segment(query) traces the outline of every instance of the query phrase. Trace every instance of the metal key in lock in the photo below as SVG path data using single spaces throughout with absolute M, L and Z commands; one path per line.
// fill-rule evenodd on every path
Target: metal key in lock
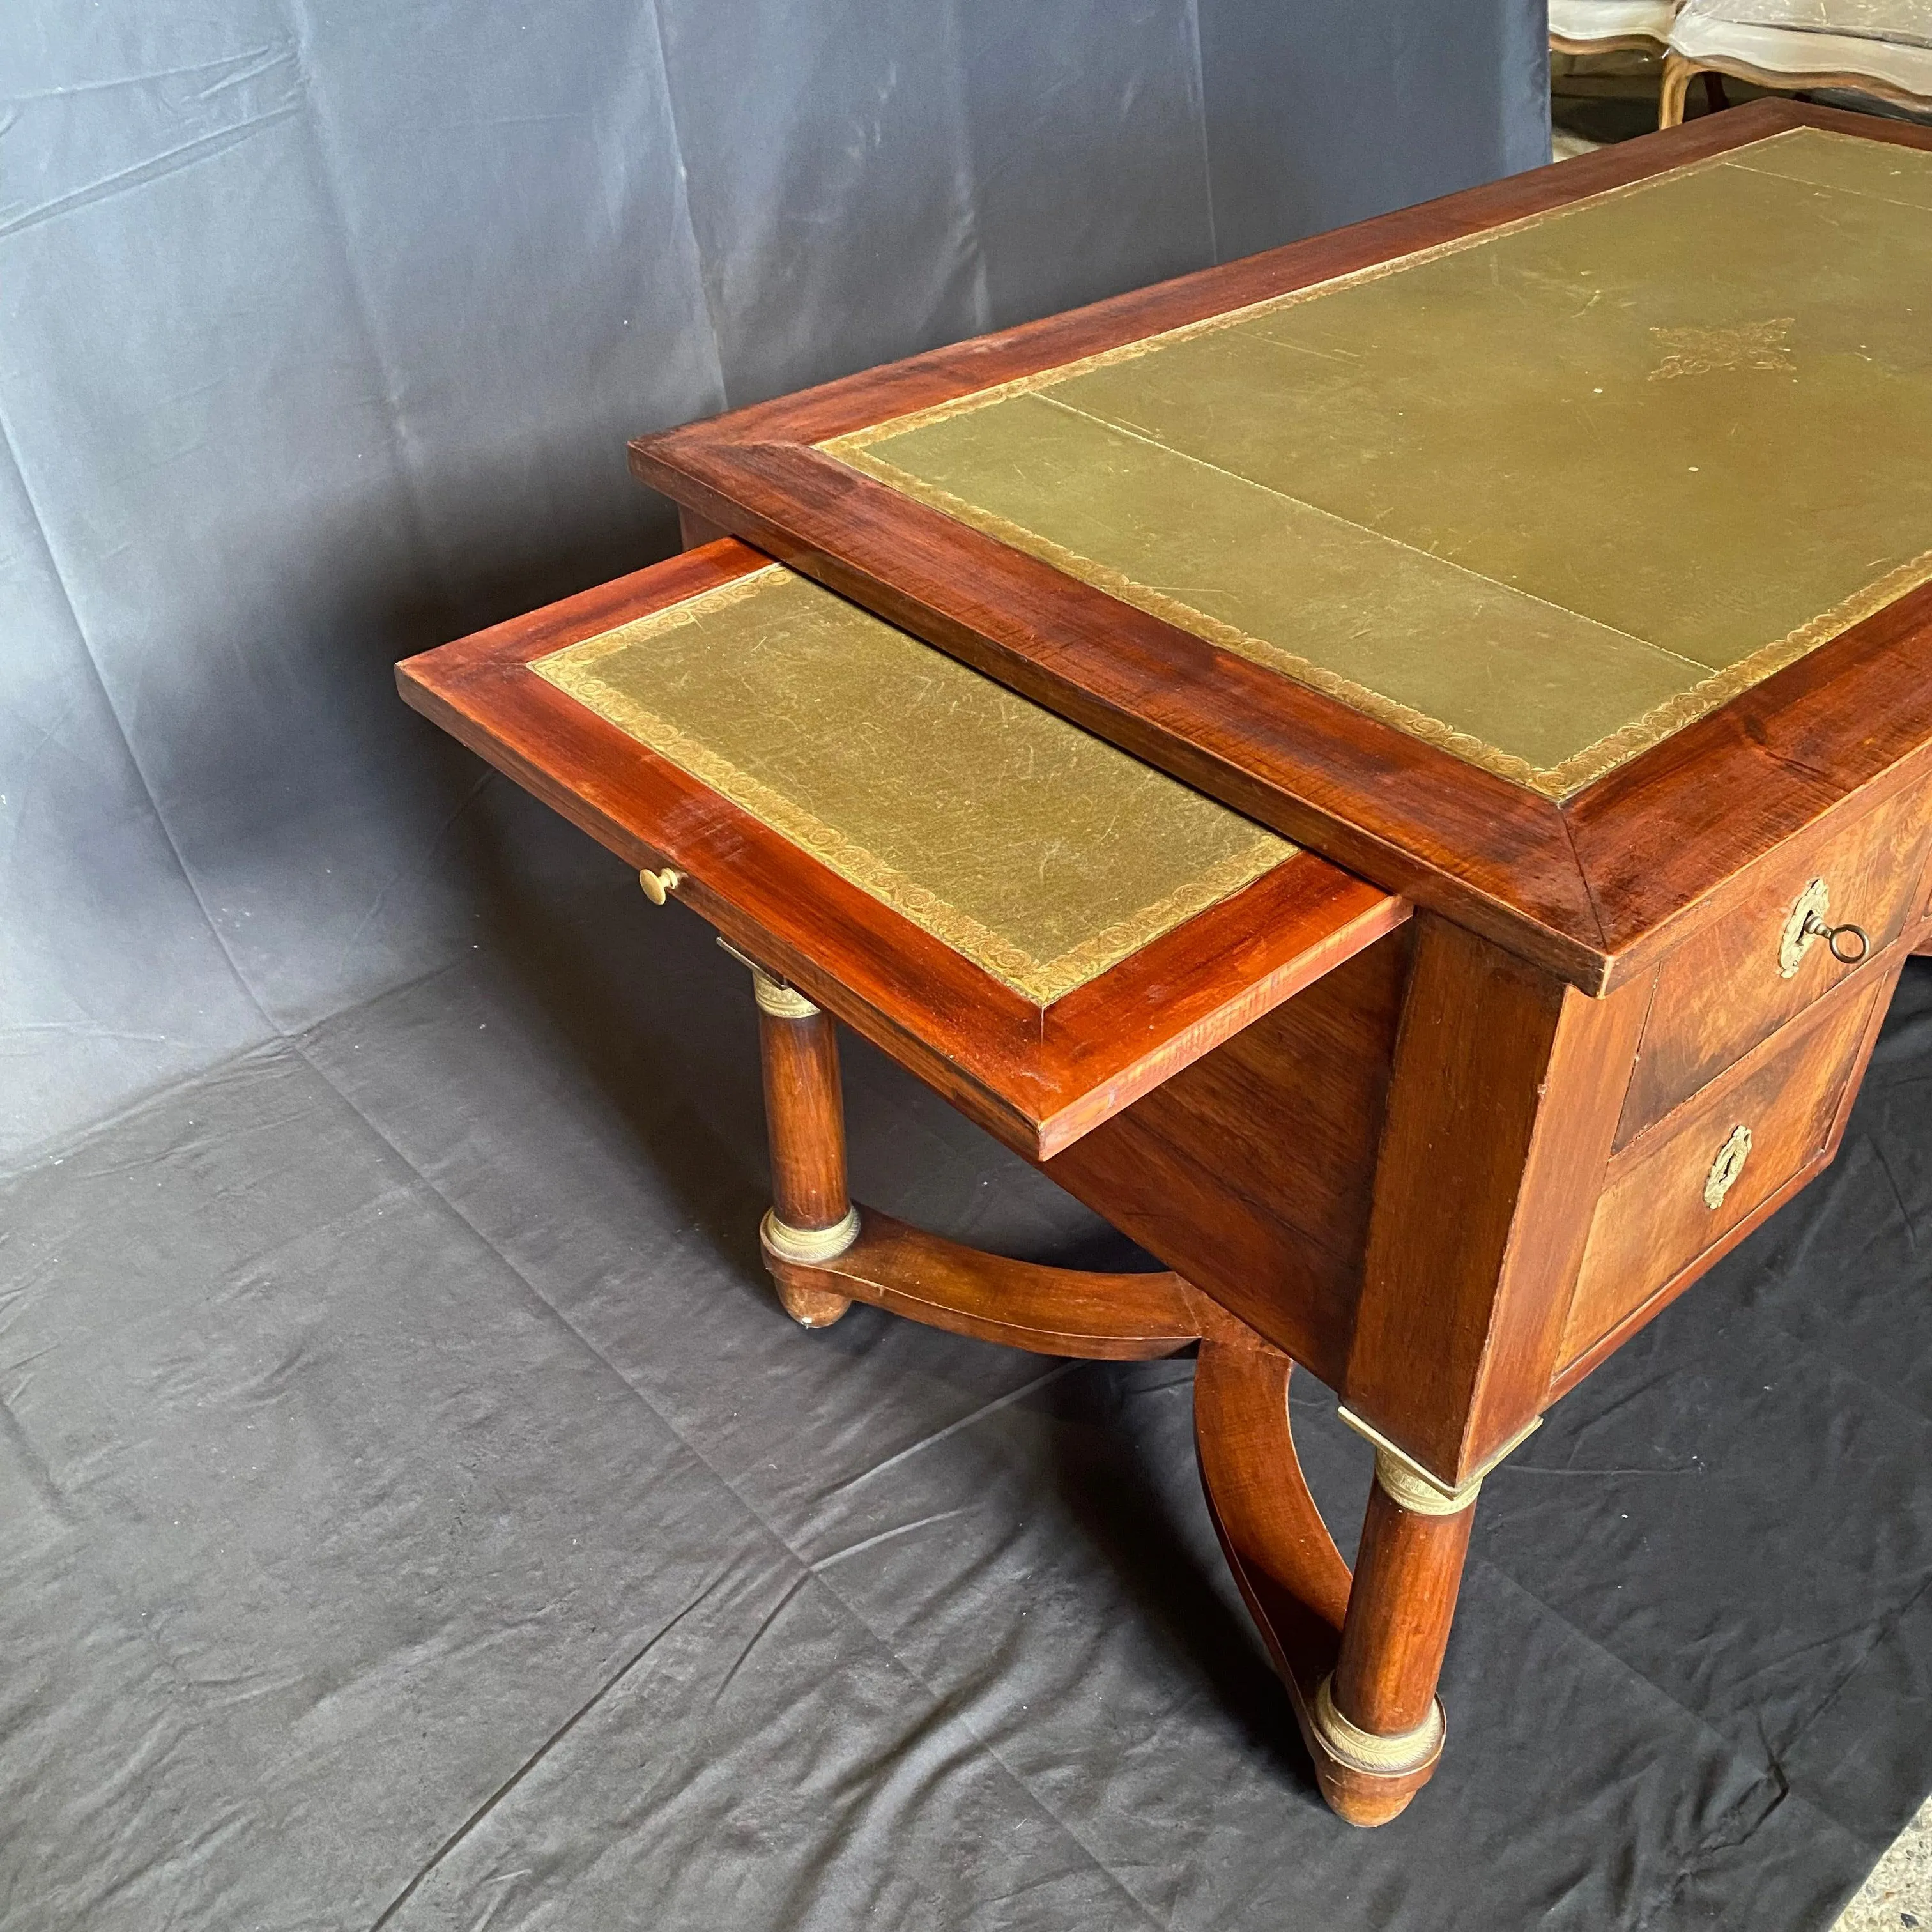
M 1862 927 L 1850 922 L 1834 926 L 1828 922 L 1829 886 L 1822 878 L 1810 880 L 1793 904 L 1780 937 L 1779 970 L 1781 978 L 1794 977 L 1813 943 L 1822 938 L 1834 961 L 1847 966 L 1862 963 L 1872 950 L 1869 935 Z

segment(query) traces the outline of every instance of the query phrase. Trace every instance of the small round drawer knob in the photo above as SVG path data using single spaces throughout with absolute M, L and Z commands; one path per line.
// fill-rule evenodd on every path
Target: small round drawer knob
M 658 872 L 646 870 L 639 872 L 639 883 L 646 896 L 653 904 L 661 906 L 665 903 L 668 896 L 681 884 L 682 875 L 675 869 L 667 868 Z
M 1752 1148 L 1752 1136 L 1749 1126 L 1740 1124 L 1732 1129 L 1714 1158 L 1704 1184 L 1702 1197 L 1707 1208 L 1714 1210 L 1720 1207 L 1742 1172 Z
M 1834 960 L 1849 967 L 1863 962 L 1872 950 L 1868 932 L 1856 923 L 1829 923 L 1829 886 L 1822 878 L 1810 880 L 1792 905 L 1780 936 L 1779 970 L 1780 977 L 1794 977 L 1814 942 L 1822 939 Z

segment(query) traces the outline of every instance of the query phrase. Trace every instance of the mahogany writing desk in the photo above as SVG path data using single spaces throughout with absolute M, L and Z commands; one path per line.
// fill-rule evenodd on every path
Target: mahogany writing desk
M 1436 1688 L 1479 1483 L 1556 1400 L 1831 1160 L 1900 964 L 1932 920 L 1932 134 L 1781 103 L 1758 106 L 634 445 L 634 466 L 686 509 L 685 556 L 402 666 L 406 696 L 705 916 L 751 968 L 760 1018 L 775 1192 L 763 1245 L 786 1308 L 812 1328 L 861 1299 L 952 1330 L 1057 1354 L 1147 1357 L 1200 1343 L 1195 1409 L 1203 1482 L 1228 1562 L 1286 1683 L 1330 1803 L 1359 1824 L 1392 1818 L 1431 1773 L 1444 1736 Z M 1156 1255 L 1172 1274 L 1088 1276 L 977 1255 L 850 1201 L 831 1015 L 867 1035 Z M 1292 1362 L 1328 1383 L 1376 1453 L 1376 1476 L 1352 1578 L 1300 1479 L 1285 1399 Z

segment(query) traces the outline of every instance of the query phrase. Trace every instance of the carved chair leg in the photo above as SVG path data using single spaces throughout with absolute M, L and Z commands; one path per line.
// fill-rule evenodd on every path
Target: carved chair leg
M 1682 124 L 1690 80 L 1698 69 L 1682 56 L 1672 52 L 1666 56 L 1660 88 L 1659 126 L 1661 130 Z
M 766 1257 L 807 1265 L 830 1261 L 850 1247 L 860 1232 L 860 1218 L 848 1194 L 844 1120 L 836 1030 L 831 1018 L 796 989 L 753 967 L 753 986 L 759 1014 L 762 1066 L 774 1199 L 760 1230 Z M 808 1329 L 830 1326 L 848 1311 L 851 1300 L 802 1269 L 774 1273 L 780 1300 L 794 1319 Z

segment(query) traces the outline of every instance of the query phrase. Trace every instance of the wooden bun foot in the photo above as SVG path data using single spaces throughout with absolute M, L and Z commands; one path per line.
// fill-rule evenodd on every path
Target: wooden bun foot
M 768 1261 L 779 1300 L 788 1314 L 800 1326 L 809 1330 L 829 1328 L 846 1314 L 852 1304 L 850 1298 L 818 1285 L 819 1270 Z
M 1320 1786 L 1331 1808 L 1347 1822 L 1365 1828 L 1384 1824 L 1399 1814 L 1434 1772 L 1446 1739 L 1446 1725 L 1439 1702 L 1432 1700 L 1427 1720 L 1405 1736 L 1393 1738 L 1362 1732 L 1340 1713 L 1333 1700 L 1333 1680 L 1324 1678 L 1317 1690 L 1309 1728 L 1313 1736 L 1312 1752 Z
M 1322 1796 L 1332 1810 L 1347 1824 L 1367 1829 L 1388 1823 L 1400 1815 L 1433 1773 L 1441 1748 L 1436 1756 L 1418 1769 L 1398 1774 L 1371 1774 L 1341 1765 L 1318 1749 L 1314 1754 L 1318 1781 Z
M 772 1274 L 781 1303 L 794 1320 L 808 1329 L 830 1327 L 848 1312 L 853 1298 L 841 1291 L 826 1270 L 827 1264 L 849 1252 L 863 1231 L 859 1210 L 848 1204 L 842 1219 L 829 1227 L 802 1228 L 790 1226 L 774 1210 L 767 1212 L 760 1225 L 760 1244 L 767 1269 Z

